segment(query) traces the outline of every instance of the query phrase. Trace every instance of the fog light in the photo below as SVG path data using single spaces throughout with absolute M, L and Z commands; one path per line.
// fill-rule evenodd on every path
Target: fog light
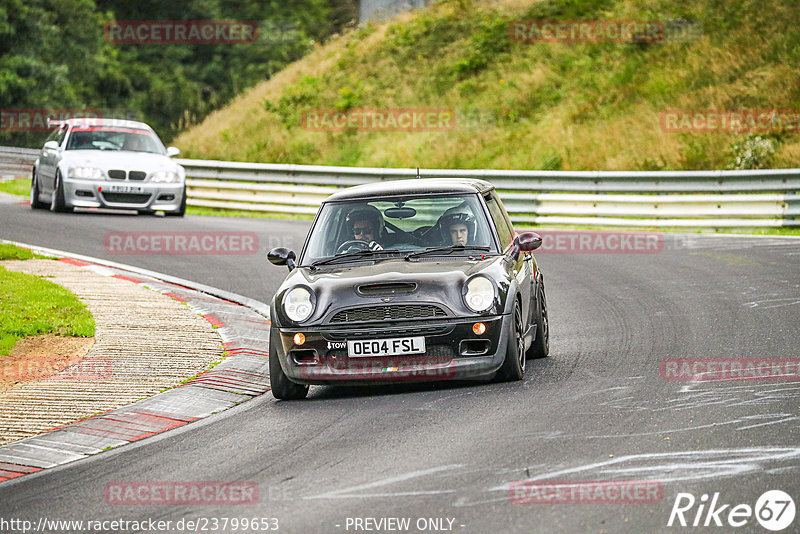
M 303 345 L 305 342 L 305 337 L 303 333 L 296 333 L 293 338 L 295 345 Z
M 486 331 L 486 327 L 484 323 L 480 322 L 474 324 L 472 328 L 474 333 L 477 335 L 481 335 Z

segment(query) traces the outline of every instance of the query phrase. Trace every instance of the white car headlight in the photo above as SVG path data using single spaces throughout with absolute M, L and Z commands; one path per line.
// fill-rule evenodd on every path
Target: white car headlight
M 312 295 L 308 289 L 298 286 L 288 291 L 283 298 L 283 308 L 288 318 L 294 322 L 301 322 L 309 318 L 312 314 L 314 310 L 314 303 L 312 300 Z
M 169 171 L 158 171 L 153 173 L 150 179 L 151 182 L 170 183 L 179 182 L 179 176 L 177 172 Z
M 69 177 L 75 179 L 101 180 L 105 178 L 105 174 L 102 170 L 98 168 L 86 167 L 73 167 L 69 169 L 68 174 Z
M 477 313 L 486 311 L 493 305 L 495 298 L 495 293 L 494 286 L 490 280 L 483 276 L 475 276 L 467 282 L 464 298 L 465 303 L 470 310 Z

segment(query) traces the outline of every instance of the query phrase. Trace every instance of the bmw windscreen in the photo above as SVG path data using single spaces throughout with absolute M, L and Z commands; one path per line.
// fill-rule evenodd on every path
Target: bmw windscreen
M 154 133 L 141 129 L 116 127 L 112 128 L 104 127 L 77 127 L 72 129 L 65 150 L 110 150 L 117 151 L 121 150 L 143 152 L 165 155 L 166 151 L 162 143 Z

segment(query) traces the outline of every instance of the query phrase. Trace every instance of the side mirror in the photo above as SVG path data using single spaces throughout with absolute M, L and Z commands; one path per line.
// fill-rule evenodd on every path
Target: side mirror
M 44 145 L 44 149 L 54 150 L 58 150 L 59 146 L 57 142 L 55 141 L 47 141 Z
M 514 242 L 515 248 L 523 252 L 531 252 L 542 246 L 542 238 L 539 234 L 532 232 L 523 232 L 515 235 Z
M 274 265 L 280 266 L 283 265 L 287 265 L 290 271 L 294 269 L 296 265 L 295 262 L 296 256 L 294 252 L 288 249 L 281 247 L 274 248 L 267 253 L 267 260 Z
M 176 156 L 180 153 L 180 149 L 176 147 L 168 147 L 166 150 L 167 157 L 171 157 Z

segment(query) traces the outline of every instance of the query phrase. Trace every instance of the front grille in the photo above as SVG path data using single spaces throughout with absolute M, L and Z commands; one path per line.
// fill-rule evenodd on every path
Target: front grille
M 433 305 L 397 304 L 380 306 L 362 307 L 341 311 L 335 314 L 330 321 L 332 323 L 347 323 L 377 321 L 404 320 L 425 319 L 429 318 L 446 317 L 446 314 L 440 307 Z
M 109 170 L 108 173 L 109 178 L 113 179 L 124 180 L 126 179 L 126 171 L 122 170 Z
M 102 192 L 103 196 L 106 201 L 110 203 L 144 204 L 146 204 L 150 198 L 150 194 L 120 193 Z
M 129 180 L 138 180 L 140 181 L 145 179 L 146 175 L 146 173 L 142 171 L 130 171 L 129 174 Z

